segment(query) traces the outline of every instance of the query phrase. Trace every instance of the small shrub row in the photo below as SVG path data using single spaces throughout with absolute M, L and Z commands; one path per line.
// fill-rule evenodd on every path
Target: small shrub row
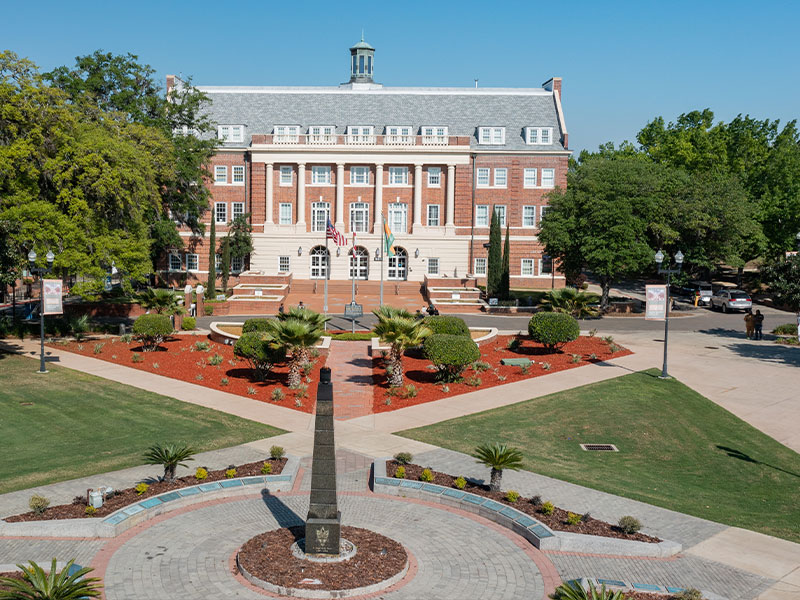
M 528 325 L 528 331 L 531 338 L 552 351 L 556 351 L 569 342 L 577 339 L 580 333 L 580 328 L 576 319 L 570 315 L 558 312 L 539 312 L 532 316 Z
M 426 357 L 437 367 L 439 381 L 452 382 L 459 381 L 466 367 L 480 360 L 480 350 L 475 342 L 460 335 L 434 333 L 426 338 L 423 348 Z
M 471 337 L 469 329 L 464 320 L 459 317 L 444 315 L 438 316 L 428 316 L 423 319 L 423 323 L 434 334 L 442 334 Z

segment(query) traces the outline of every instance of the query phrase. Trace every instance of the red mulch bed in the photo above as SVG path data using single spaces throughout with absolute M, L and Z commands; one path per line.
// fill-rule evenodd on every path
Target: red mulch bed
M 102 507 L 98 509 L 92 516 L 101 518 L 109 515 L 119 509 L 137 502 L 169 491 L 214 481 L 226 479 L 225 469 L 208 471 L 208 477 L 200 481 L 193 475 L 176 478 L 174 482 L 159 481 L 149 482 L 149 489 L 140 496 L 133 487 L 115 491 L 113 497 L 106 499 Z M 76 496 L 71 504 L 51 506 L 41 515 L 37 515 L 32 512 L 6 517 L 5 522 L 33 521 L 84 518 L 88 517 L 85 512 L 88 499 L 84 496 Z M 280 474 L 286 463 L 286 458 L 279 459 L 268 459 L 236 466 L 236 477 L 260 476 L 264 462 L 271 464 L 271 475 Z
M 51 347 L 142 370 L 206 387 L 274 404 L 307 413 L 313 413 L 320 368 L 325 365 L 326 351 L 321 351 L 320 356 L 312 359 L 314 366 L 309 374 L 310 382 L 303 379 L 303 384 L 308 386 L 307 397 L 301 397 L 300 391 L 288 389 L 288 366 L 284 364 L 276 366 L 268 375 L 266 381 L 252 381 L 248 363 L 234 356 L 232 346 L 215 342 L 203 335 L 177 335 L 164 342 L 156 352 L 142 352 L 139 342 L 125 343 L 118 337 L 88 339 L 80 342 L 74 341 L 51 343 Z M 271 396 L 274 389 L 281 389 L 284 395 L 282 400 L 274 401 Z M 216 354 L 223 358 L 221 364 L 215 366 L 208 363 L 209 359 Z M 205 342 L 210 346 L 208 351 L 195 350 L 195 342 Z M 95 354 L 94 349 L 96 344 L 104 344 L 99 354 Z M 142 362 L 133 362 L 134 352 L 141 357 Z M 228 379 L 227 385 L 222 383 L 223 377 Z M 247 390 L 254 390 L 256 394 L 250 394 Z
M 541 504 L 534 504 L 531 499 L 521 497 L 515 502 L 510 502 L 505 499 L 505 492 L 490 492 L 488 486 L 475 484 L 467 480 L 465 491 L 501 502 L 531 516 L 555 530 L 654 543 L 661 542 L 659 538 L 646 535 L 642 533 L 626 534 L 616 526 L 590 517 L 587 521 L 574 525 L 569 525 L 566 521 L 569 512 L 557 507 L 551 515 L 546 515 L 541 512 Z M 432 470 L 434 484 L 446 487 L 455 488 L 454 482 L 456 478 L 448 474 Z M 406 479 L 411 480 L 419 480 L 424 467 L 414 464 L 405 465 Z M 392 477 L 400 464 L 393 460 L 386 462 L 387 475 Z M 543 503 L 548 500 L 543 498 Z
M 263 533 L 247 541 L 240 550 L 239 557 L 242 567 L 255 577 L 276 585 L 293 588 L 332 590 L 343 590 L 366 586 L 381 582 L 400 572 L 406 564 L 407 554 L 402 545 L 382 535 L 360 528 L 342 526 L 340 535 L 357 546 L 357 553 L 349 560 L 337 563 L 318 563 L 295 558 L 290 549 L 294 542 L 305 536 L 304 527 L 283 528 Z M 304 579 L 319 580 L 320 584 L 301 583 Z M 386 555 L 381 555 L 382 550 L 386 551 Z
M 21 581 L 24 580 L 22 572 L 18 571 L 14 571 L 10 572 L 0 572 L 0 579 L 4 578 L 8 578 L 17 580 Z M 0 583 L 0 592 L 6 591 L 10 590 L 10 588 Z
M 525 336 L 520 336 L 521 344 L 516 351 L 508 350 L 507 345 L 515 336 L 499 336 L 494 340 L 480 347 L 482 361 L 489 363 L 489 370 L 479 373 L 467 368 L 464 374 L 465 379 L 475 376 L 482 380 L 479 386 L 471 386 L 464 382 L 446 384 L 448 391 L 443 391 L 443 385 L 436 382 L 436 372 L 428 368 L 432 364 L 417 350 L 408 351 L 403 360 L 406 384 L 413 384 L 417 389 L 417 395 L 413 398 L 400 395 L 388 396 L 389 389 L 383 358 L 379 356 L 373 359 L 373 379 L 374 385 L 373 412 L 378 413 L 421 404 L 464 393 L 537 377 L 613 358 L 617 358 L 632 354 L 630 350 L 620 346 L 618 351 L 612 353 L 607 342 L 598 337 L 583 336 L 565 346 L 561 351 L 553 353 Z M 520 367 L 499 364 L 502 358 L 529 358 L 533 363 L 525 374 Z M 578 363 L 572 363 L 572 354 L 581 355 Z M 550 363 L 550 370 L 545 370 L 541 363 Z M 597 359 L 589 358 L 593 353 Z

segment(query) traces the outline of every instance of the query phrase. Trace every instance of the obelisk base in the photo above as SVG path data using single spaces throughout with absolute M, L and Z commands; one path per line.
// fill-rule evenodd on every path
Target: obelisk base
M 338 556 L 340 552 L 341 517 L 339 512 L 337 512 L 337 518 L 333 519 L 323 518 L 307 518 L 305 528 L 305 554 Z

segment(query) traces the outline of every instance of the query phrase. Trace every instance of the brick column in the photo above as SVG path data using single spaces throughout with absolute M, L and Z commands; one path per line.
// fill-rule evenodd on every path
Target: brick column
M 273 187 L 273 163 L 266 163 L 266 218 L 265 223 L 269 224 L 273 224 L 273 194 L 274 196 Z
M 297 202 L 298 206 L 297 213 L 297 225 L 301 225 L 305 227 L 306 206 L 305 189 L 305 163 L 298 163 L 298 173 Z
M 375 187 L 374 228 L 373 229 L 373 233 L 381 233 L 382 222 L 381 217 L 383 209 L 383 201 L 382 197 L 383 185 L 383 164 L 376 164 Z
M 447 165 L 446 212 L 445 226 L 454 226 L 455 191 L 455 165 Z
M 338 230 L 343 231 L 344 225 L 344 163 L 337 163 L 336 168 L 336 195 L 335 226 Z
M 418 226 L 422 225 L 421 219 L 422 207 L 422 165 L 417 163 L 414 167 L 414 184 L 413 207 L 413 220 L 414 230 Z

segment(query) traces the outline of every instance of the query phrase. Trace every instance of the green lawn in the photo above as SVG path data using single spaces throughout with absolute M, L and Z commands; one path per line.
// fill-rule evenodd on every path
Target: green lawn
M 223 448 L 284 433 L 279 429 L 92 376 L 49 363 L 47 375 L 35 374 L 39 361 L 0 352 L 0 436 L 2 451 L 0 458 L 0 493 L 6 492 L 142 464 L 141 455 L 148 446 L 160 442 L 186 441 L 201 451 Z
M 647 371 L 577 388 L 509 406 L 402 432 L 403 436 L 467 453 L 482 442 L 502 441 L 521 448 L 527 470 L 697 516 L 800 542 L 800 456 L 676 380 L 658 380 L 656 371 Z M 578 443 L 614 443 L 621 452 L 582 452 Z

